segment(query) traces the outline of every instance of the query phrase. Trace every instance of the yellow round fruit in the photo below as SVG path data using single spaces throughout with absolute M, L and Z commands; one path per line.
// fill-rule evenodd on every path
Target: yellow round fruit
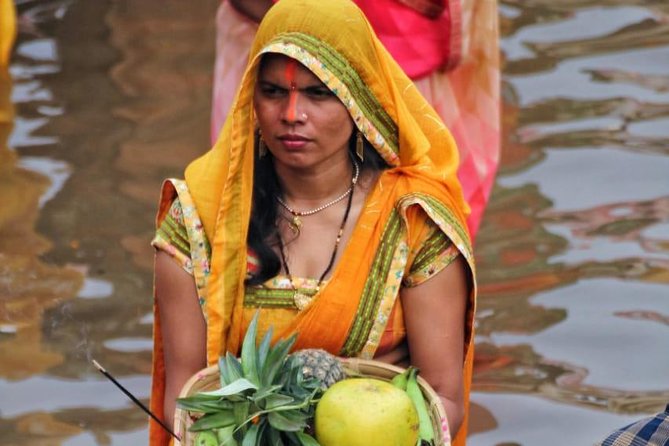
M 409 396 L 402 390 L 385 381 L 368 378 L 350 378 L 338 382 L 327 390 L 317 405 L 315 415 L 315 424 L 316 438 L 321 446 L 415 446 L 418 438 L 419 419 L 416 410 Z

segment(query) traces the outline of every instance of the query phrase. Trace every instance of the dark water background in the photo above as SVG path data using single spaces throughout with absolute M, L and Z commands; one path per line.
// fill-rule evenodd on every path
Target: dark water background
M 476 245 L 481 284 L 471 446 L 589 445 L 616 427 L 661 409 L 669 400 L 669 4 L 664 0 L 505 0 L 500 6 L 504 56 L 504 147 L 501 171 Z M 207 149 L 216 0 L 129 0 L 18 0 L 20 32 L 9 76 L 0 73 L 0 106 L 7 115 L 9 98 L 15 113 L 13 126 L 0 122 L 0 444 L 11 446 L 145 445 L 147 418 L 89 364 L 93 356 L 139 397 L 148 400 L 151 345 L 151 239 L 156 200 L 162 178 L 181 175 L 184 164 Z

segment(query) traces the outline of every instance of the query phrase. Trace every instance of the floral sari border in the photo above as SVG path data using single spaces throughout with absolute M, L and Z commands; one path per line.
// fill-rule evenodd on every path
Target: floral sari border
M 200 305 L 206 321 L 207 315 L 205 309 L 205 305 L 207 293 L 207 282 L 210 271 L 210 246 L 205 234 L 204 229 L 185 181 L 176 179 L 171 179 L 167 180 L 171 183 L 178 195 L 181 204 L 183 217 L 190 244 L 190 252 L 192 263 L 192 269 Z

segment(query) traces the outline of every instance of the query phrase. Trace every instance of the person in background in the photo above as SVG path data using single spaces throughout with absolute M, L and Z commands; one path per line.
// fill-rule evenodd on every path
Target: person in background
M 354 0 L 365 14 L 384 45 L 435 110 L 454 136 L 460 155 L 458 176 L 462 184 L 465 197 L 471 209 L 468 219 L 468 226 L 473 240 L 477 232 L 494 182 L 500 155 L 500 104 L 499 41 L 497 0 Z M 212 116 L 212 142 L 216 139 L 230 107 L 246 63 L 248 51 L 259 22 L 274 2 L 270 0 L 224 0 L 220 5 L 217 16 L 217 37 Z
M 663 412 L 659 413 L 654 416 L 645 418 L 622 428 L 618 429 L 610 434 L 602 441 L 598 442 L 595 446 L 669 446 L 669 403 Z
M 415 364 L 442 399 L 447 417 L 442 422 L 446 439 L 452 432 L 455 446 L 464 446 L 473 356 L 473 327 L 476 286 L 472 248 L 466 225 L 467 208 L 457 176 L 458 151 L 450 132 L 375 35 L 363 13 L 349 0 L 281 0 L 264 16 L 251 47 L 249 60 L 214 148 L 187 166 L 184 180 L 168 180 L 163 188 L 157 220 L 155 272 L 154 356 L 151 409 L 171 426 L 176 397 L 186 380 L 227 352 L 237 355 L 248 324 L 258 311 L 260 337 L 272 326 L 275 340 L 297 333 L 295 349 L 322 348 L 337 356 L 366 358 L 404 366 Z M 150 425 L 151 446 L 164 446 L 170 438 L 155 422 Z

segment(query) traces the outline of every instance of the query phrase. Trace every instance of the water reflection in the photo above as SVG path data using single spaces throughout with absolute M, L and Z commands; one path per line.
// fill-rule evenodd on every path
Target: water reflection
M 50 322 L 43 316 L 46 310 L 57 307 L 63 302 L 73 298 L 81 283 L 81 274 L 70 268 L 45 263 L 39 258 L 53 246 L 48 239 L 35 231 L 39 208 L 57 192 L 51 187 L 57 183 L 52 163 L 45 159 L 20 158 L 14 149 L 17 145 L 8 146 L 9 136 L 14 126 L 14 103 L 19 107 L 24 96 L 20 87 L 16 89 L 17 93 L 11 102 L 12 80 L 7 69 L 0 67 L 0 195 L 2 202 L 0 209 L 0 328 L 0 387 L 7 387 L 9 382 L 24 380 L 29 377 L 44 374 L 65 361 L 64 356 L 48 347 L 48 337 L 42 328 Z M 65 438 L 82 430 L 74 424 L 59 422 L 52 414 L 30 410 L 17 416 L 8 412 L 5 402 L 2 406 L 1 430 L 4 444 L 54 444 L 54 438 Z M 2 392 L 4 401 L 12 402 L 36 398 L 35 392 L 29 391 L 16 398 L 9 398 L 9 387 Z M 21 129 L 31 126 L 30 119 L 22 119 L 17 126 Z M 19 74 L 17 85 L 21 85 L 22 78 Z M 35 129 L 41 124 L 33 122 Z M 32 141 L 39 144 L 45 141 Z M 28 86 L 23 92 L 31 90 Z M 57 167 L 64 167 L 56 162 Z
M 634 419 L 636 415 L 661 410 L 669 399 L 666 353 L 669 269 L 667 201 L 669 197 L 668 125 L 669 98 L 666 94 L 669 39 L 666 2 L 591 2 L 585 1 L 545 2 L 540 0 L 528 2 L 505 1 L 502 9 L 506 68 L 503 166 L 478 244 L 483 294 L 479 306 L 475 403 L 483 404 L 497 423 L 480 427 L 471 444 L 588 444 L 603 437 L 603 433 Z M 570 430 L 559 435 L 544 424 L 546 419 L 569 420 Z
M 669 8 L 665 1 L 617 0 L 504 0 L 501 6 L 505 58 L 503 166 L 477 241 L 481 296 L 479 303 L 472 446 L 588 444 L 624 423 L 661 408 L 669 398 L 665 348 L 669 327 L 669 176 Z M 141 398 L 148 399 L 150 366 L 152 223 L 161 178 L 180 175 L 184 164 L 207 148 L 208 138 L 215 0 L 187 2 L 148 0 L 99 1 L 33 0 L 18 2 L 21 32 L 9 73 L 0 74 L 0 353 L 0 434 L 5 445 L 124 445 L 146 443 L 145 415 L 91 368 L 88 361 L 93 356 Z
M 20 159 L 15 151 L 8 146 L 9 136 L 14 126 L 14 105 L 11 100 L 12 80 L 7 69 L 0 66 L 0 195 L 2 202 L 0 209 L 0 275 L 3 279 L 0 283 L 0 354 L 4 358 L 0 365 L 0 378 L 15 380 L 41 373 L 63 361 L 63 356 L 49 350 L 43 343 L 44 337 L 42 330 L 44 309 L 55 307 L 63 300 L 73 297 L 81 281 L 80 275 L 71 270 L 46 264 L 38 258 L 52 246 L 49 240 L 36 232 L 34 228 L 42 198 L 50 185 L 49 177 L 41 174 L 39 166 L 31 165 L 30 160 Z
M 89 365 L 94 356 L 138 397 L 147 400 L 149 389 L 151 317 L 151 274 L 152 252 L 149 246 L 155 204 L 162 177 L 180 174 L 185 163 L 205 149 L 208 142 L 208 114 L 211 79 L 209 70 L 213 41 L 212 27 L 202 26 L 211 18 L 217 2 L 190 3 L 149 1 L 103 2 L 33 1 L 19 3 L 21 32 L 12 63 L 13 102 L 18 112 L 14 131 L 0 154 L 12 153 L 14 177 L 25 176 L 24 184 L 15 181 L 2 208 L 3 225 L 5 211 L 25 228 L 25 236 L 2 225 L 0 253 L 20 262 L 4 245 L 12 244 L 28 260 L 8 271 L 14 263 L 0 262 L 15 296 L 2 294 L 0 314 L 15 322 L 25 313 L 27 329 L 3 324 L 0 352 L 13 358 L 0 364 L 0 383 L 3 444 L 72 445 L 146 443 L 146 417 Z M 29 236 L 42 243 L 34 249 L 28 250 Z

